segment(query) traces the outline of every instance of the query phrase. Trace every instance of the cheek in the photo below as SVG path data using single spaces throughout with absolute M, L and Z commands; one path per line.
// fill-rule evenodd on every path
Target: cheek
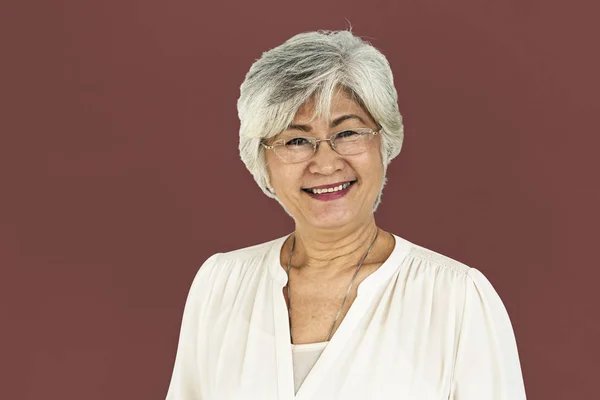
M 273 174 L 272 172 L 273 168 L 272 161 L 269 156 L 265 156 L 265 167 L 267 178 L 271 186 L 273 185 Z
M 373 170 L 374 174 L 378 176 L 383 177 L 383 173 L 384 169 L 382 159 L 381 150 L 381 146 L 380 142 L 378 142 L 378 146 L 374 146 L 374 148 L 370 154 L 371 156 L 372 164 L 371 168 L 373 168 Z
M 356 170 L 360 171 L 363 176 L 371 181 L 374 177 L 383 175 L 383 168 L 382 159 L 378 149 L 373 149 L 367 153 L 364 153 L 364 156 L 356 160 L 356 162 L 353 166 Z
M 293 187 L 297 187 L 302 173 L 302 167 L 296 164 L 292 165 L 283 163 L 279 160 L 272 157 L 266 157 L 266 168 L 269 180 L 271 185 L 275 190 L 279 189 L 280 195 L 286 196 L 284 193 L 288 193 Z
M 279 186 L 279 182 L 283 180 L 280 177 L 282 169 L 279 161 L 273 154 L 267 153 L 265 157 L 265 161 L 267 176 L 270 183 L 271 187 Z

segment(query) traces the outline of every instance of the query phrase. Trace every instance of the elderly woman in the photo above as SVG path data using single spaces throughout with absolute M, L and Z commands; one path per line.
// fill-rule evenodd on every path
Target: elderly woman
M 269 242 L 209 257 L 196 275 L 186 303 L 173 375 L 167 396 L 168 400 L 291 399 L 517 400 L 526 399 L 516 344 L 508 314 L 493 287 L 478 270 L 378 228 L 373 214 L 380 203 L 389 162 L 399 154 L 403 139 L 403 127 L 389 63 L 380 52 L 348 31 L 302 33 L 266 53 L 253 64 L 242 85 L 238 106 L 240 122 L 240 156 L 264 193 L 278 202 L 296 223 L 294 233 Z

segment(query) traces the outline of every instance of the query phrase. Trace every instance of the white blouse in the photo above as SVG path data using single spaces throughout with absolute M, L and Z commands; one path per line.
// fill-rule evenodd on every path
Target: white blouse
M 166 400 L 272 400 L 293 400 L 367 399 L 388 400 L 521 400 L 526 398 L 514 333 L 504 305 L 492 286 L 482 273 L 457 261 L 394 235 L 396 245 L 390 257 L 358 286 L 357 296 L 337 330 L 305 377 L 295 394 L 295 377 L 286 303 L 282 292 L 288 278 L 280 263 L 280 251 L 286 237 L 243 249 L 211 256 L 200 269 L 193 282 L 186 302 L 173 374 Z

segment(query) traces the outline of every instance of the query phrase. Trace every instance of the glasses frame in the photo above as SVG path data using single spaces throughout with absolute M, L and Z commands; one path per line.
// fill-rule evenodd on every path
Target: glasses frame
M 380 127 L 378 131 L 374 131 L 370 128 L 347 128 L 331 135 L 327 138 L 323 139 L 318 139 L 310 137 L 302 136 L 298 136 L 290 137 L 290 139 L 302 138 L 310 142 L 313 147 L 313 151 L 312 155 L 303 160 L 291 162 L 285 160 L 275 151 L 275 147 L 280 147 L 276 145 L 269 145 L 263 142 L 260 143 L 265 149 L 269 149 L 274 151 L 275 155 L 285 163 L 291 164 L 303 162 L 308 160 L 313 157 L 316 153 L 321 142 L 328 141 L 331 148 L 338 154 L 342 156 L 351 155 L 362 154 L 365 150 L 358 153 L 350 154 L 343 154 L 339 153 L 335 146 L 334 141 L 337 136 L 342 133 L 349 131 L 371 131 L 364 134 L 371 134 L 370 138 L 374 137 L 382 132 L 382 130 Z M 279 140 L 284 140 L 282 139 L 276 139 Z

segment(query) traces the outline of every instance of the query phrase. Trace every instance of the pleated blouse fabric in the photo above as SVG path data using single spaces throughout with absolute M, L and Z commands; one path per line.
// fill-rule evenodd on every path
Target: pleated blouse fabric
M 343 321 L 309 372 L 296 393 L 287 309 L 283 294 L 287 276 L 280 264 L 280 251 L 286 237 L 243 249 L 211 256 L 199 270 L 193 282 L 185 306 L 174 368 L 166 400 L 293 400 L 368 399 L 391 400 L 525 400 L 525 391 L 514 333 L 505 307 L 491 284 L 481 272 L 462 263 L 394 235 L 396 243 L 392 254 L 379 268 L 360 283 L 356 297 Z

